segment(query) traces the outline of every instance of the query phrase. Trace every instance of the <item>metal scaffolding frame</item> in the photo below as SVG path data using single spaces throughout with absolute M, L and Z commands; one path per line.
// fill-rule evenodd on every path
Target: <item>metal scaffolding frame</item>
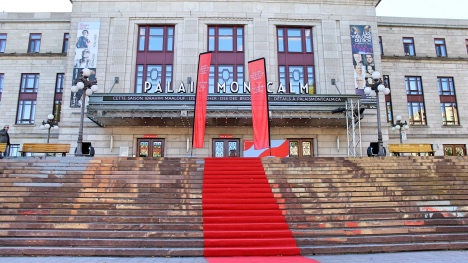
M 360 123 L 362 118 L 361 117 L 361 111 L 360 100 L 349 99 L 346 103 L 346 115 L 347 133 L 348 153 L 348 157 L 362 157 L 361 134 L 361 127 Z

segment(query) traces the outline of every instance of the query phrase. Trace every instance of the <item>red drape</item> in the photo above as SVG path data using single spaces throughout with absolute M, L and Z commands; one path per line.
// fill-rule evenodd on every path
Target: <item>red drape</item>
M 193 148 L 204 148 L 204 138 L 206 123 L 206 112 L 207 100 L 209 85 L 209 78 L 211 59 L 211 53 L 203 53 L 199 55 L 198 77 L 197 79 L 196 96 L 194 116 L 194 123 L 193 140 L 192 144 Z
M 266 59 L 263 58 L 248 62 L 250 87 L 252 110 L 252 116 L 254 140 L 254 150 L 269 148 L 269 123 L 268 108 L 266 79 L 265 60 Z

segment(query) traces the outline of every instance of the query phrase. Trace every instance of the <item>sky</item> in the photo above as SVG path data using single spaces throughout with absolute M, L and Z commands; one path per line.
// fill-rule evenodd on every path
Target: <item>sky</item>
M 432 18 L 466 19 L 468 19 L 468 0 L 382 0 L 377 9 L 377 16 L 384 16 L 409 17 Z M 72 6 L 69 0 L 1 0 L 0 11 L 9 12 L 71 12 Z

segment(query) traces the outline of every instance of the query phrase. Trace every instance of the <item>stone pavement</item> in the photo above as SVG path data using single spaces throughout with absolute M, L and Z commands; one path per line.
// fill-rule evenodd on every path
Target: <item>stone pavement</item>
M 427 251 L 425 252 L 412 252 L 390 253 L 360 254 L 332 255 L 321 255 L 307 257 L 323 263 L 364 263 L 368 262 L 383 263 L 468 263 L 468 251 Z M 208 263 L 204 258 L 200 257 L 163 258 L 159 257 L 131 257 L 127 258 L 123 257 L 0 257 L 0 263 Z

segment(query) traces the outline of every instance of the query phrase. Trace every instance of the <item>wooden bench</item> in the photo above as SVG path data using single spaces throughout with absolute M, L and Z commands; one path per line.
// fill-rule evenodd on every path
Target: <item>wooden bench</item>
M 427 153 L 432 156 L 433 156 L 435 152 L 433 149 L 431 144 L 388 144 L 388 146 L 389 152 L 396 156 L 398 156 L 402 153 L 416 153 L 419 155 L 422 153 Z
M 7 145 L 7 143 L 0 143 L 0 158 L 3 158 L 3 154 L 5 153 Z
M 24 143 L 22 147 L 22 150 L 20 151 L 22 156 L 26 156 L 26 153 L 61 153 L 63 157 L 67 155 L 66 154 L 70 152 L 70 144 L 59 144 L 37 143 Z

